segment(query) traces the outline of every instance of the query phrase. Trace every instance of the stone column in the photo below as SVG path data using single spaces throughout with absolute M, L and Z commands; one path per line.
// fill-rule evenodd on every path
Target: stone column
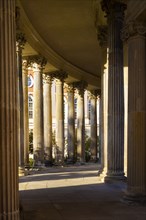
M 124 94 L 123 71 L 123 45 L 120 34 L 123 27 L 124 11 L 126 9 L 126 5 L 123 3 L 115 1 L 109 1 L 103 0 L 101 4 L 102 4 L 102 9 L 106 12 L 107 16 L 108 28 L 108 36 L 109 58 L 109 63 L 108 86 L 108 161 L 107 176 L 105 177 L 105 181 L 117 180 L 121 180 L 125 178 L 124 175 Z
M 17 67 L 17 73 L 18 79 L 17 77 L 18 85 L 18 135 L 19 153 L 19 176 L 24 175 L 24 106 L 23 93 L 22 68 L 22 50 L 26 42 L 25 35 L 18 30 L 17 29 L 16 40 L 16 49 Z
M 108 129 L 107 114 L 107 105 L 108 87 L 108 59 L 107 40 L 107 34 L 108 36 L 107 30 L 107 26 L 105 25 L 100 25 L 102 26 L 97 26 L 97 35 L 101 51 L 101 55 L 102 59 L 101 64 L 101 88 L 100 103 L 101 117 L 100 124 L 101 122 L 100 133 L 101 137 L 100 142 L 100 165 L 101 163 L 100 171 L 98 172 L 102 173 L 103 178 L 106 175 L 107 171 L 107 133 Z
M 18 131 L 17 127 L 18 115 L 17 97 L 18 91 L 17 77 L 16 60 L 16 43 L 15 32 L 16 28 L 15 23 L 15 1 L 11 0 L 1 0 L 0 3 L 0 40 L 0 95 L 0 219 L 6 220 L 11 219 L 19 220 L 19 205 L 18 182 Z
M 127 195 L 126 199 L 142 202 L 146 201 L 146 29 L 145 25 L 132 21 L 124 27 L 123 34 L 122 38 L 128 40 L 128 104 L 128 163 L 128 174 L 127 178 L 128 180 Z
M 76 87 L 78 91 L 77 108 L 77 162 L 85 162 L 85 124 L 84 107 L 84 92 L 87 87 L 87 83 L 85 81 L 75 82 L 75 87 Z
M 57 150 L 57 155 L 56 162 L 59 163 L 59 164 L 64 162 L 64 90 L 63 92 L 64 79 L 67 78 L 67 74 L 64 71 L 60 70 L 61 71 L 56 71 L 54 74 L 55 79 L 56 77 L 56 142 L 57 146 L 56 152 Z
M 34 73 L 34 86 L 33 90 L 34 102 L 34 107 L 33 111 L 34 115 L 33 136 L 33 151 L 35 163 L 36 165 L 40 165 L 44 163 L 44 152 L 43 133 L 43 86 L 42 77 L 44 66 L 45 66 L 47 62 L 45 58 L 39 55 L 34 55 L 36 56 L 31 56 L 29 57 L 29 61 L 32 65 Z
M 97 92 L 98 91 L 94 90 L 89 93 L 89 97 L 91 101 L 91 105 L 90 118 L 90 133 L 91 141 L 90 148 L 91 156 L 90 160 L 94 162 L 97 162 Z
M 43 101 L 44 119 L 44 145 L 45 161 L 45 165 L 47 166 L 52 165 L 52 89 L 52 77 L 48 74 L 50 73 L 46 73 L 42 76 L 44 77 L 43 82 L 44 82 L 43 91 L 43 96 L 44 94 L 43 100 L 45 101 Z
M 75 117 L 74 100 L 74 86 L 73 84 L 69 84 L 68 87 L 68 158 L 69 162 L 73 163 L 75 160 Z
M 24 114 L 24 164 L 27 165 L 29 164 L 29 124 L 28 107 L 28 67 L 27 63 L 28 64 L 27 60 L 23 60 L 22 70 L 23 82 L 23 92 Z

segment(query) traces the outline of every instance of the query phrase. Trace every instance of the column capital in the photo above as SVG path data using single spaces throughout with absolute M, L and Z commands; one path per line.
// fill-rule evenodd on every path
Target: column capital
M 56 82 L 59 81 L 65 82 L 64 81 L 68 76 L 68 74 L 63 70 L 58 70 L 56 71 L 50 72 L 50 75 L 54 78 L 56 78 Z
M 74 92 L 74 83 L 69 83 L 67 87 L 67 92 L 70 93 Z
M 125 11 L 127 7 L 125 3 L 124 4 L 122 0 L 102 0 L 101 2 L 101 6 L 102 10 L 106 13 L 106 17 L 111 19 L 112 18 L 123 19 L 124 15 L 124 11 Z
M 24 48 L 26 41 L 25 34 L 23 32 L 19 31 L 17 32 L 16 33 L 16 45 L 20 47 L 22 50 Z
M 26 71 L 28 67 L 28 63 L 27 60 L 23 59 L 22 62 L 22 69 L 24 73 Z M 27 73 L 26 72 L 26 74 L 27 74 Z
M 89 98 L 90 100 L 93 99 L 97 99 L 98 95 L 99 97 L 101 93 L 101 90 L 99 89 L 95 89 L 97 90 L 90 90 L 88 93 Z
M 108 35 L 108 29 L 107 25 L 98 25 L 97 28 L 97 36 L 99 43 L 100 46 L 103 47 L 107 47 Z
M 44 69 L 44 68 L 47 63 L 47 59 L 41 55 L 33 55 L 31 56 L 23 57 L 23 59 L 27 60 L 29 66 L 33 67 L 34 69 L 38 69 L 36 68 L 40 69 Z
M 43 76 L 43 83 L 46 84 L 52 84 L 52 82 L 53 78 L 51 77 L 52 76 L 47 73 L 44 73 Z
M 130 37 L 137 36 L 135 35 L 145 36 L 146 32 L 146 28 L 145 25 L 141 24 L 143 23 L 137 22 L 133 20 L 134 21 L 131 21 L 125 25 L 122 31 L 122 32 L 121 36 L 123 41 L 127 41 Z
M 87 88 L 88 84 L 87 82 L 82 80 L 83 81 L 74 82 L 74 86 L 77 90 L 79 95 L 83 96 L 84 94 L 85 89 Z

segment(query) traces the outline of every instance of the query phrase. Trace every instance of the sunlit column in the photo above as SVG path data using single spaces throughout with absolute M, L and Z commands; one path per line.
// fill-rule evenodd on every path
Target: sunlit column
M 29 61 L 31 64 L 33 69 L 34 75 L 34 85 L 33 92 L 34 104 L 33 113 L 34 117 L 33 130 L 33 150 L 35 165 L 40 165 L 44 163 L 44 151 L 43 132 L 43 85 L 42 78 L 44 66 L 46 65 L 46 59 L 40 55 L 34 55 L 36 56 L 31 56 L 29 57 Z
M 127 40 L 128 44 L 128 104 L 128 176 L 127 174 L 128 183 L 126 196 L 125 198 L 129 200 L 134 201 L 142 202 L 146 201 L 146 90 L 146 45 L 146 28 L 143 24 L 134 21 L 130 22 L 124 27 L 122 36 L 124 40 Z
M 48 166 L 52 164 L 52 91 L 51 93 L 52 85 L 52 77 L 48 74 L 50 73 L 45 73 L 43 76 L 43 80 L 44 84 L 43 89 L 43 101 L 44 119 L 44 143 L 45 161 L 45 165 Z
M 74 162 L 75 160 L 75 116 L 74 99 L 74 86 L 73 84 L 69 84 L 68 87 L 68 91 L 67 89 L 68 93 L 68 158 L 70 162 Z
M 64 94 L 63 87 L 65 78 L 67 78 L 67 73 L 61 70 L 55 72 L 54 75 L 52 74 L 56 79 L 56 143 L 57 147 L 56 152 L 56 158 L 55 158 L 57 163 L 62 164 L 64 161 Z
M 25 36 L 22 32 L 18 31 L 17 30 L 16 39 L 16 48 L 17 66 L 17 72 L 18 94 L 17 93 L 18 97 L 18 135 L 19 153 L 19 175 L 24 175 L 24 107 L 23 90 L 23 83 L 22 66 L 22 50 L 26 42 Z
M 23 95 L 24 111 L 24 164 L 27 165 L 29 164 L 29 122 L 28 105 L 28 61 L 24 59 L 23 62 L 22 68 L 23 84 Z
M 90 119 L 90 132 L 91 142 L 90 146 L 91 160 L 92 161 L 96 162 L 97 160 L 97 92 L 96 90 L 92 90 L 89 94 L 89 97 L 91 101 Z
M 87 83 L 85 81 L 75 82 L 75 89 L 76 87 L 78 92 L 77 107 L 77 161 L 80 162 L 85 162 L 85 123 L 84 106 L 84 92 L 87 87 Z

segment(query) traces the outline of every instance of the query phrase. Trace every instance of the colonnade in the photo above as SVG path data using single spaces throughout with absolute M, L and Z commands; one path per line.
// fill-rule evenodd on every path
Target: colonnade
M 32 66 L 34 74 L 34 90 L 33 94 L 34 106 L 34 114 L 33 137 L 33 149 L 34 159 L 35 165 L 41 165 L 45 163 L 45 165 L 52 165 L 52 100 L 52 88 L 52 81 L 55 80 L 56 90 L 56 115 L 55 136 L 56 140 L 55 155 L 55 162 L 58 164 L 62 164 L 64 161 L 64 148 L 65 150 L 64 135 L 64 81 L 67 77 L 67 73 L 61 70 L 51 72 L 43 73 L 43 67 L 46 61 L 39 55 L 35 56 L 25 57 L 27 63 Z M 68 155 L 67 160 L 72 163 L 76 161 L 81 162 L 85 162 L 85 128 L 84 105 L 84 92 L 88 84 L 84 81 L 78 81 L 80 82 L 75 82 L 67 86 L 68 100 L 68 132 L 67 136 L 68 148 Z M 94 97 L 94 103 L 95 104 L 91 103 L 92 114 L 91 119 L 93 125 L 94 123 L 94 129 L 91 125 L 91 141 L 93 138 L 91 149 L 92 147 L 91 153 L 92 161 L 97 161 L 97 116 L 96 101 L 97 93 Z M 74 94 L 75 88 L 78 92 L 77 115 L 77 135 L 75 135 L 75 122 L 74 113 L 75 109 L 74 102 Z M 28 101 L 23 104 L 28 106 Z M 37 65 L 37 60 L 41 63 Z M 75 143 L 75 142 L 77 142 L 77 147 Z M 28 67 L 25 65 L 26 69 Z M 38 67 L 41 64 L 39 68 Z
M 124 174 L 124 123 L 123 68 L 123 45 L 121 39 L 128 44 L 128 75 L 129 79 L 128 90 L 128 158 L 127 191 L 125 200 L 131 200 L 142 202 L 146 200 L 146 103 L 146 94 L 145 90 L 146 86 L 146 29 L 145 25 L 136 21 L 129 22 L 123 27 L 125 4 L 117 1 L 106 1 L 102 0 L 102 9 L 107 13 L 108 38 L 107 43 L 109 60 L 108 67 L 108 77 L 103 75 L 103 89 L 105 85 L 108 81 L 108 99 L 105 92 L 101 91 L 102 99 L 102 127 L 103 147 L 106 157 L 103 152 L 102 167 L 106 171 L 105 182 L 121 180 L 125 179 Z M 27 98 L 26 78 L 27 72 L 26 62 L 23 62 L 23 81 L 22 78 L 22 66 L 20 69 L 23 43 L 25 43 L 23 35 L 19 34 L 19 38 L 15 38 L 16 34 L 15 15 L 15 1 L 7 0 L 0 0 L 1 21 L 0 30 L 1 35 L 0 42 L 1 47 L 0 66 L 1 71 L 0 78 L 0 137 L 0 184 L 0 219 L 19 219 L 18 173 L 18 167 L 23 168 L 24 162 L 28 161 L 27 148 L 24 152 L 24 138 L 28 142 L 27 132 L 28 134 L 28 119 L 22 120 L 24 114 L 27 119 L 28 110 L 21 101 Z M 35 81 L 34 95 L 36 96 L 34 111 L 34 151 L 35 159 L 38 164 L 43 162 L 45 156 L 48 161 L 51 160 L 51 145 L 48 141 L 51 133 L 51 109 L 50 111 L 51 101 L 50 94 L 51 80 L 44 85 L 44 90 L 48 96 L 48 100 L 46 94 L 44 97 L 50 105 L 44 105 L 44 110 L 46 118 L 43 117 L 43 110 L 42 75 L 46 60 L 40 56 L 34 56 L 30 63 L 33 64 Z M 57 87 L 56 91 L 58 99 L 57 116 L 57 127 L 56 138 L 60 153 L 59 162 L 63 160 L 63 108 L 63 86 L 64 78 L 59 79 L 55 75 Z M 82 82 L 80 89 L 78 84 L 72 86 L 77 86 L 80 96 L 79 100 L 80 112 L 78 120 L 77 143 L 77 160 L 80 162 L 84 161 L 84 111 L 83 107 L 84 105 L 83 92 L 87 84 Z M 73 147 L 75 134 L 73 117 L 74 113 L 73 106 L 73 90 L 70 84 L 69 98 L 70 104 L 68 134 L 69 146 L 68 150 L 70 159 L 74 160 L 75 150 Z M 103 108 L 107 106 L 107 113 Z M 17 67 L 16 64 L 16 51 L 17 53 Z M 17 52 L 15 43 L 17 39 Z M 47 124 L 43 123 L 44 119 Z

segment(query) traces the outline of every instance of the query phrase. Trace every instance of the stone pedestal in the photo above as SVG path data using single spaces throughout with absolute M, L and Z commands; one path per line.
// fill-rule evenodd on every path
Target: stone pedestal
M 124 27 L 123 34 L 123 39 L 128 40 L 128 72 L 129 76 L 128 81 L 128 103 L 129 101 L 128 110 L 128 173 L 127 177 L 128 181 L 127 191 L 125 199 L 136 202 L 146 202 L 146 90 L 145 92 L 146 86 L 146 34 L 146 27 L 141 24 L 135 22 L 131 22 Z
M 18 87 L 17 78 L 16 63 L 16 59 L 15 28 L 16 30 L 15 21 L 15 1 L 11 0 L 0 0 L 0 17 L 1 15 L 0 24 L 0 46 L 1 44 L 0 57 L 0 219 L 7 220 L 12 219 L 19 220 L 19 206 L 18 183 L 18 134 L 17 123 L 18 119 L 17 116 L 18 110 L 17 101 Z
M 75 117 L 74 100 L 74 88 L 73 84 L 69 84 L 68 87 L 68 161 L 72 163 L 75 161 Z
M 50 77 L 48 73 L 44 74 L 43 79 L 44 84 L 43 89 L 43 101 L 44 119 L 44 145 L 45 161 L 45 165 L 48 166 L 52 165 L 52 94 L 51 90 L 52 86 L 52 80 L 51 75 Z
M 105 178 L 105 182 L 116 180 L 121 180 L 125 179 L 124 174 L 124 94 L 123 71 L 123 43 L 120 34 L 123 27 L 123 20 L 124 16 L 125 4 L 119 2 L 109 1 L 111 2 L 102 1 L 102 10 L 106 11 L 108 24 L 108 36 L 109 58 L 109 63 L 108 86 L 108 160 L 107 175 Z
M 76 87 L 78 91 L 77 108 L 77 162 L 85 162 L 85 124 L 84 107 L 84 92 L 87 86 L 87 83 L 85 81 L 75 82 L 75 87 Z

